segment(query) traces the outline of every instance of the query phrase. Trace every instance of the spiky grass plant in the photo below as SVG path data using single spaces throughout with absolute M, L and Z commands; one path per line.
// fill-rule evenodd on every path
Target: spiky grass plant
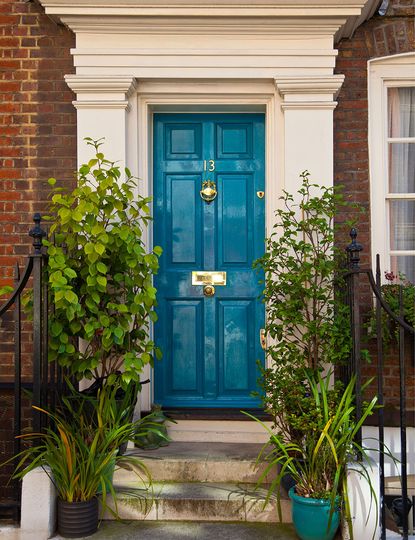
M 116 466 L 131 469 L 137 476 L 143 492 L 137 495 L 147 510 L 151 507 L 152 495 L 150 473 L 142 461 L 136 456 L 117 456 L 118 449 L 124 442 L 140 440 L 152 432 L 162 436 L 156 422 L 152 423 L 150 418 L 129 422 L 123 418 L 122 408 L 116 402 L 116 387 L 105 386 L 100 390 L 91 415 L 90 403 L 92 399 L 75 392 L 71 387 L 70 397 L 62 398 L 62 404 L 54 413 L 38 407 L 34 408 L 48 417 L 49 427 L 39 433 L 28 433 L 18 436 L 29 445 L 6 463 L 16 462 L 13 478 L 21 479 L 36 467 L 42 467 L 47 472 L 56 488 L 59 498 L 68 502 L 88 501 L 97 496 L 98 491 L 102 499 L 103 509 L 108 508 L 116 517 L 118 514 L 116 493 L 109 476 Z M 115 512 L 107 505 L 107 495 L 111 495 L 115 506 Z
M 352 378 L 344 390 L 339 396 L 339 400 L 335 407 L 331 406 L 328 398 L 330 391 L 330 374 L 324 377 L 318 371 L 306 373 L 306 383 L 310 393 L 308 398 L 316 412 L 313 423 L 299 440 L 286 441 L 281 434 L 275 432 L 262 422 L 248 413 L 246 414 L 261 424 L 269 436 L 269 440 L 263 447 L 258 457 L 258 462 L 265 462 L 266 467 L 257 484 L 265 484 L 267 475 L 277 469 L 278 473 L 269 486 L 266 503 L 275 495 L 279 517 L 281 519 L 280 487 L 282 478 L 289 473 L 296 484 L 295 488 L 297 495 L 310 498 L 330 500 L 330 509 L 329 528 L 334 511 L 340 506 L 349 529 L 351 540 L 353 540 L 353 534 L 349 500 L 347 488 L 347 470 L 354 470 L 368 482 L 372 498 L 376 501 L 376 496 L 370 480 L 370 462 L 364 447 L 356 441 L 357 435 L 367 417 L 372 414 L 377 402 L 376 397 L 364 405 L 361 417 L 356 419 L 354 393 L 356 378 Z M 357 464 L 360 462 L 364 467 L 353 467 L 353 463 Z

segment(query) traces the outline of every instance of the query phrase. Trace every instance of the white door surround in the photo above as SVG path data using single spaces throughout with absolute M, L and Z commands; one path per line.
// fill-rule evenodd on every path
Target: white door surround
M 119 160 L 142 180 L 140 187 L 143 194 L 151 194 L 152 130 L 151 113 L 161 110 L 182 111 L 264 111 L 266 115 L 266 220 L 268 232 L 272 226 L 272 217 L 282 190 L 296 191 L 301 171 L 308 169 L 314 181 L 328 185 L 333 184 L 333 112 L 343 76 L 333 74 L 337 52 L 333 45 L 336 39 L 351 34 L 357 25 L 372 14 L 377 4 L 376 0 L 322 0 L 317 4 L 302 0 L 225 0 L 209 6 L 201 0 L 177 0 L 173 3 L 166 0 L 125 0 L 121 3 L 106 0 L 40 0 L 47 14 L 59 19 L 76 33 L 76 48 L 72 50 L 76 74 L 66 76 L 66 81 L 76 95 L 79 164 L 89 159 L 91 150 L 83 141 L 84 137 L 105 138 L 104 152 L 110 159 Z M 147 409 L 152 401 L 148 389 L 143 392 L 142 406 Z

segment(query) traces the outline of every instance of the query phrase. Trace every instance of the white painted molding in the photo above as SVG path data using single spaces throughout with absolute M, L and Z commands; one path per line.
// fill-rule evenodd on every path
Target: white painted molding
M 96 108 L 109 109 L 122 109 L 129 110 L 129 98 L 137 92 L 137 82 L 133 76 L 96 76 L 74 75 L 65 75 L 65 80 L 68 85 L 77 95 L 77 100 L 72 102 L 76 109 L 92 109 Z
M 75 100 L 77 101 L 72 101 L 72 103 L 76 109 L 124 109 L 129 111 L 130 107 L 129 102 L 125 100 L 123 101 L 111 101 L 99 100 L 95 101 L 89 100 L 91 101 L 85 100 L 81 101 Z
M 113 33 L 115 26 L 117 34 L 160 34 L 175 35 L 179 34 L 202 35 L 241 35 L 245 34 L 254 35 L 294 35 L 298 36 L 311 35 L 328 35 L 333 36 L 341 27 L 346 20 L 346 16 L 339 19 L 333 17 L 327 20 L 317 19 L 285 20 L 277 21 L 267 17 L 258 17 L 254 20 L 238 17 L 232 18 L 196 17 L 182 18 L 178 14 L 173 21 L 162 18 L 152 18 L 148 20 L 144 18 L 132 16 L 116 19 L 112 17 L 102 18 L 94 16 L 61 16 L 59 20 L 76 33 Z
M 380 264 L 383 269 L 391 269 L 391 261 L 388 199 L 388 158 L 387 131 L 387 91 L 389 87 L 398 87 L 415 86 L 415 53 L 411 52 L 392 56 L 373 59 L 368 61 L 369 148 L 369 166 L 371 217 L 371 241 L 372 263 L 374 267 L 376 254 L 380 254 Z
M 128 32 L 133 33 L 154 32 L 163 27 L 163 33 L 174 32 L 188 28 L 191 32 L 208 33 L 216 32 L 230 34 L 235 28 L 239 32 L 243 29 L 249 28 L 251 32 L 263 34 L 268 31 L 295 34 L 299 34 L 307 29 L 312 33 L 337 33 L 342 37 L 350 36 L 358 25 L 372 15 L 378 5 L 378 0 L 321 0 L 313 4 L 307 0 L 226 0 L 222 2 L 208 3 L 203 0 L 177 0 L 173 3 L 166 0 L 145 1 L 129 0 L 118 2 L 111 0 L 39 0 L 48 15 L 58 18 L 76 32 L 113 32 L 116 27 L 118 32 Z
M 281 108 L 283 111 L 288 110 L 302 110 L 300 109 L 306 110 L 310 109 L 311 110 L 319 110 L 323 109 L 334 110 L 337 105 L 337 101 L 320 101 L 322 102 L 314 101 L 310 101 L 298 102 L 292 101 L 294 102 L 282 103 Z
M 310 95 L 317 95 L 326 94 L 331 100 L 332 97 L 337 95 L 344 81 L 344 75 L 334 75 L 330 76 L 292 77 L 280 77 L 275 79 L 275 84 L 280 94 L 287 101 L 292 99 L 293 95 L 307 95 L 307 99 L 310 100 Z
M 137 82 L 133 76 L 116 75 L 96 76 L 71 74 L 65 76 L 65 80 L 69 87 L 76 93 L 100 93 L 98 94 L 119 92 L 123 94 L 127 97 L 137 90 Z

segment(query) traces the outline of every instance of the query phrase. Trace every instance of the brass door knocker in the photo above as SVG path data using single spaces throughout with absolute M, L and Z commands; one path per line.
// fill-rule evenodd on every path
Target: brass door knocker
M 200 194 L 201 198 L 209 204 L 215 199 L 217 195 L 217 191 L 215 182 L 209 180 L 202 182 L 202 189 L 200 190 Z

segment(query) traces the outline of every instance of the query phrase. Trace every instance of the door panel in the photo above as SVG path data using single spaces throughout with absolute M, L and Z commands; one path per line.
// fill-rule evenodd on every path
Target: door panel
M 200 176 L 167 175 L 166 180 L 166 194 L 170 204 L 166 209 L 172 218 L 168 224 L 166 234 L 171 240 L 171 265 L 186 264 L 201 264 L 202 232 L 199 226 L 201 219 L 201 209 L 198 203 L 199 194 L 196 189 L 200 182 Z
M 264 200 L 257 197 L 256 192 L 264 189 L 264 116 L 260 114 L 155 114 L 154 121 L 154 242 L 164 248 L 155 282 L 158 292 L 158 321 L 155 325 L 155 338 L 163 353 L 163 359 L 155 365 L 155 401 L 167 407 L 255 407 L 260 403 L 249 394 L 256 389 L 257 370 L 256 360 L 265 361 L 259 340 L 259 332 L 264 323 L 264 307 L 259 297 L 261 290 L 258 280 L 262 277 L 252 270 L 252 261 L 262 255 L 264 248 Z M 202 285 L 192 286 L 191 272 L 196 271 L 227 271 L 227 286 L 215 286 L 215 296 L 205 297 Z M 203 182 L 208 179 L 216 183 L 218 195 L 209 205 L 199 197 Z

